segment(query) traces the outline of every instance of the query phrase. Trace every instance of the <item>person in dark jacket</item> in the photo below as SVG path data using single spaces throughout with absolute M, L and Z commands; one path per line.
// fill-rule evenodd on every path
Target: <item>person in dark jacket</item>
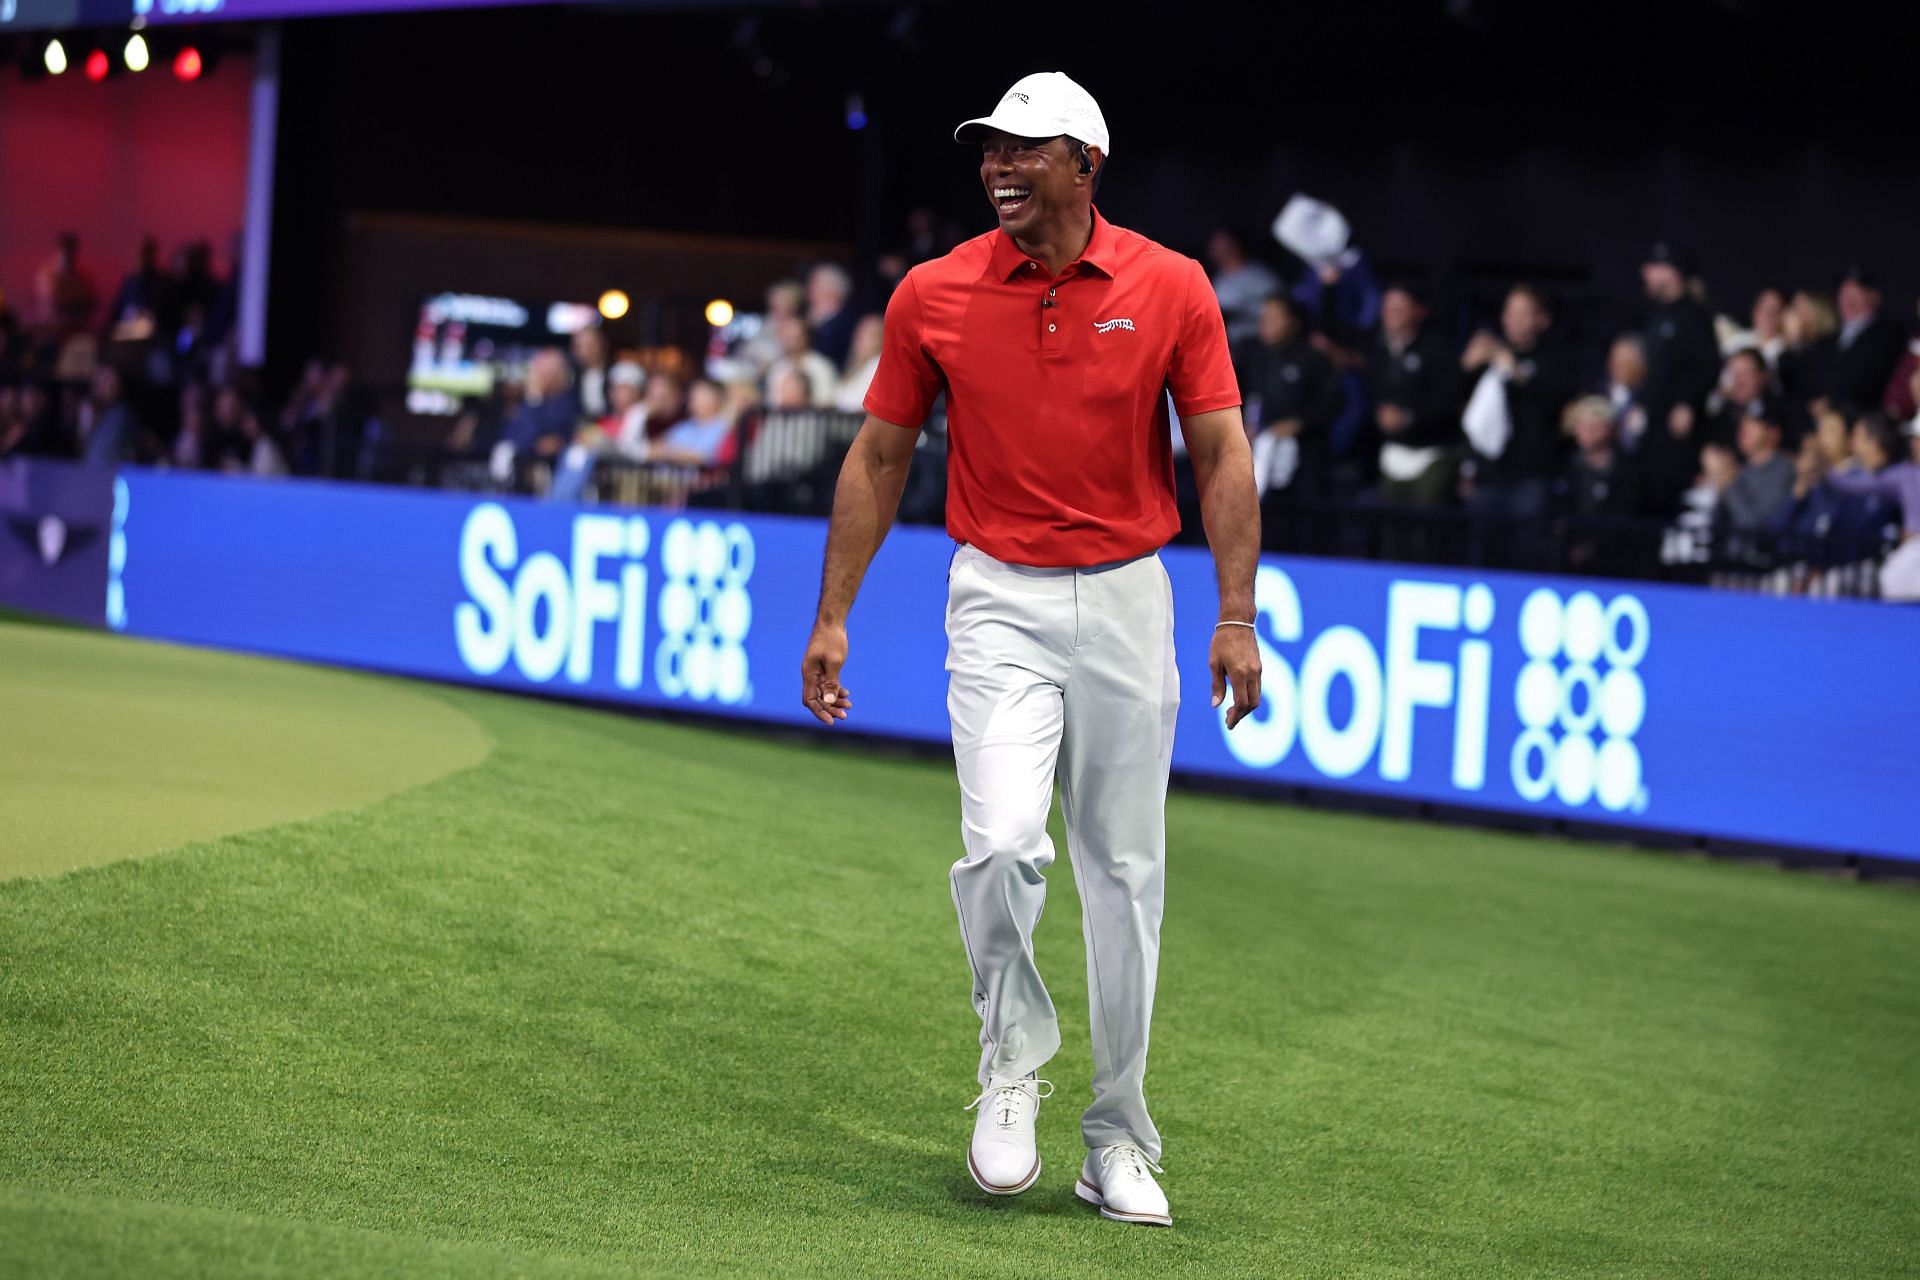
M 1670 241 L 1656 242 L 1642 268 L 1643 287 L 1649 303 L 1643 330 L 1648 364 L 1647 400 L 1656 422 L 1665 421 L 1676 406 L 1687 405 L 1697 412 L 1714 386 L 1720 367 L 1719 351 L 1710 312 L 1688 291 L 1688 278 L 1696 271 L 1690 253 Z
M 1476 386 L 1486 375 L 1495 377 L 1501 389 L 1510 428 L 1509 437 L 1497 457 L 1474 456 L 1473 507 L 1484 514 L 1527 520 L 1545 515 L 1553 486 L 1563 470 L 1567 448 L 1561 425 L 1563 409 L 1575 389 L 1570 365 L 1552 330 L 1553 317 L 1541 292 L 1523 282 L 1510 288 L 1502 309 L 1499 336 L 1484 330 L 1474 334 L 1460 360 L 1468 386 Z
M 1890 378 L 1907 344 L 1898 326 L 1882 314 L 1882 295 L 1873 276 L 1857 266 L 1844 274 L 1834 298 L 1840 321 L 1839 331 L 1821 340 L 1823 349 L 1817 361 L 1824 379 L 1816 392 L 1830 403 L 1872 407 L 1881 404 Z
M 1329 428 L 1345 399 L 1330 360 L 1309 343 L 1305 308 L 1291 297 L 1267 297 L 1258 307 L 1256 336 L 1237 349 L 1235 364 L 1250 422 L 1264 435 L 1293 440 L 1296 453 L 1287 482 L 1271 484 L 1293 496 L 1317 496 L 1323 486 Z
M 1561 500 L 1564 513 L 1581 520 L 1616 519 L 1634 516 L 1638 508 L 1637 480 L 1631 459 L 1618 443 L 1616 419 L 1612 406 L 1604 397 L 1588 395 L 1567 406 L 1564 418 L 1566 431 L 1573 438 L 1574 450 L 1561 475 Z
M 1788 411 L 1788 406 L 1774 391 L 1764 358 L 1758 350 L 1749 347 L 1733 351 L 1725 360 L 1718 388 L 1712 397 L 1698 433 L 1702 444 L 1717 444 L 1729 447 L 1737 447 L 1740 423 L 1752 415 L 1784 423 L 1795 438 L 1807 433 Z
M 1380 331 L 1367 348 L 1367 381 L 1380 448 L 1381 496 L 1390 505 L 1430 507 L 1446 504 L 1456 487 L 1461 429 L 1453 353 L 1427 326 L 1427 307 L 1408 285 L 1389 286 L 1382 300 Z

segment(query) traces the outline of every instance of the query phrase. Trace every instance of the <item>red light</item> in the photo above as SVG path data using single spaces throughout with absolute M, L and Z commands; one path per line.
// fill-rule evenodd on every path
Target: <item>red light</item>
M 181 81 L 190 82 L 198 79 L 203 72 L 203 59 L 197 48 L 190 46 L 184 48 L 177 54 L 173 64 L 174 75 Z
M 108 75 L 110 68 L 108 56 L 103 50 L 95 49 L 88 55 L 85 64 L 85 73 L 88 79 L 95 82 L 103 81 Z

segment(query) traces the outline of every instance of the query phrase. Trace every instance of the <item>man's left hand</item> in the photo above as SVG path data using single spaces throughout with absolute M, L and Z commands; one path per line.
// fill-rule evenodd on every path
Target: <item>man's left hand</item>
M 1253 630 L 1249 627 L 1229 625 L 1216 628 L 1210 646 L 1209 664 L 1212 675 L 1212 706 L 1220 707 L 1230 687 L 1233 700 L 1226 717 L 1226 727 L 1230 730 L 1259 707 L 1261 700 L 1261 659 Z

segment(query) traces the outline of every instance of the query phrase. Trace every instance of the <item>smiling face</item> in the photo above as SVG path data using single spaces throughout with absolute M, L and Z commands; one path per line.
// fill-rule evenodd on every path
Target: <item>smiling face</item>
M 1051 219 L 1077 213 L 1082 183 L 1076 150 L 1063 136 L 1049 139 L 1022 138 L 991 129 L 984 135 L 980 173 L 983 186 L 997 214 L 1001 228 L 1017 239 L 1032 238 L 1029 234 Z

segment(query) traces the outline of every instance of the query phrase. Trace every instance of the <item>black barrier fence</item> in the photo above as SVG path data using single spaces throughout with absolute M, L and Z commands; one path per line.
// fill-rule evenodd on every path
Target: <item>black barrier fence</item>
M 1305 555 L 1697 584 L 1774 594 L 1869 598 L 1878 596 L 1878 565 L 1899 534 L 1893 529 L 1878 554 L 1841 560 L 1819 554 L 1821 549 L 1755 535 L 1731 535 L 1698 512 L 1673 520 L 1565 516 L 1519 519 L 1452 506 L 1414 507 L 1385 504 L 1366 491 L 1348 498 L 1298 499 L 1282 491 L 1263 501 L 1263 550 Z M 609 456 L 598 459 L 582 494 L 586 500 L 623 506 L 700 507 L 814 516 L 829 514 L 841 464 L 865 417 L 860 413 L 807 411 L 765 414 L 749 424 L 731 462 L 706 468 Z M 518 461 L 509 467 L 424 452 L 386 460 L 381 478 L 466 490 L 548 494 L 553 466 L 545 461 Z M 936 420 L 919 438 L 899 518 L 906 523 L 941 524 L 945 516 L 946 437 L 944 420 Z M 1182 483 L 1180 542 L 1204 543 L 1200 512 L 1190 483 Z

